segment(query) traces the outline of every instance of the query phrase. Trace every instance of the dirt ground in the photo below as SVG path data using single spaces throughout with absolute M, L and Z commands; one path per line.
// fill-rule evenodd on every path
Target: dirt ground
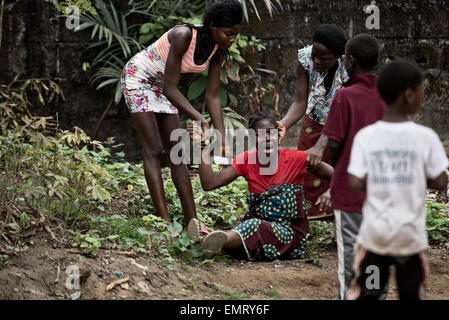
M 177 299 L 191 299 L 195 300 L 212 299 L 262 299 L 315 300 L 332 299 L 337 293 L 338 286 L 336 272 L 336 249 L 331 248 L 319 253 L 319 260 L 301 259 L 290 261 L 252 262 L 228 259 L 227 261 L 194 265 L 190 263 L 180 262 L 171 270 L 164 264 L 152 258 L 147 254 L 125 254 L 112 250 L 100 250 L 96 258 L 85 257 L 75 250 L 54 247 L 43 233 L 28 240 L 26 250 L 0 264 L 0 299 L 37 299 L 41 300 L 62 299 L 160 299 L 164 300 Z M 430 272 L 427 282 L 427 299 L 449 299 L 449 244 L 445 246 L 430 248 L 427 255 Z M 81 278 L 81 289 L 66 289 L 67 269 L 69 265 L 76 265 L 80 268 Z M 398 299 L 396 287 L 392 280 L 388 299 Z M 125 281 L 112 289 L 106 287 L 111 283 L 121 279 Z

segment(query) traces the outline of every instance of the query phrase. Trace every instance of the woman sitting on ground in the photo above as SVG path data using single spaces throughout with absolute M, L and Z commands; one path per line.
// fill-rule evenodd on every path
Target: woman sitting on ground
M 232 161 L 232 165 L 226 167 L 218 172 L 213 172 L 211 165 L 204 161 L 209 153 L 203 147 L 200 168 L 200 180 L 204 190 L 213 190 L 229 184 L 240 176 L 244 177 L 248 183 L 249 194 L 247 198 L 249 209 L 241 224 L 229 231 L 214 231 L 202 240 L 202 245 L 206 258 L 210 258 L 222 248 L 227 253 L 233 256 L 255 260 L 294 259 L 304 252 L 306 242 L 309 236 L 309 226 L 302 185 L 305 175 L 310 169 L 306 168 L 307 153 L 302 151 L 277 148 L 279 136 L 279 131 L 275 120 L 265 113 L 259 113 L 249 119 L 249 129 L 256 130 L 256 150 L 243 152 Z M 315 174 L 327 180 L 331 179 L 333 168 L 324 162 L 313 170 Z M 199 125 L 190 122 L 188 129 L 197 145 L 202 136 L 202 131 Z M 189 224 L 188 233 L 192 240 L 199 239 L 198 222 L 195 218 Z M 332 211 L 330 202 L 319 198 L 317 202 L 321 204 L 321 210 L 328 212 Z M 261 159 L 271 159 L 266 165 L 261 164 Z

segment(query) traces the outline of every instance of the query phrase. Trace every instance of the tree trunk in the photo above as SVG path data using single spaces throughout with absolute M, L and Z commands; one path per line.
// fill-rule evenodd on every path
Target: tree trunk
M 94 131 L 94 133 L 92 137 L 91 136 L 92 141 L 95 140 L 101 127 L 103 121 L 113 104 L 114 100 L 112 97 L 108 104 L 101 117 Z

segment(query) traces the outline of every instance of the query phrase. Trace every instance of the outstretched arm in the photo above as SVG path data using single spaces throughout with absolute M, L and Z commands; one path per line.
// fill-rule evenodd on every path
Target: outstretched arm
M 307 150 L 306 151 L 308 155 L 307 160 L 307 161 L 312 168 L 312 166 L 316 167 L 320 166 L 321 161 L 327 145 L 328 143 L 328 137 L 324 135 L 320 135 L 320 137 L 314 146 Z
M 218 172 L 214 172 L 210 164 L 205 162 L 203 158 L 208 156 L 208 148 L 205 148 L 202 152 L 200 168 L 200 179 L 203 190 L 208 191 L 216 189 L 221 187 L 227 185 L 236 179 L 238 175 L 233 166 L 228 166 Z
M 221 104 L 219 96 L 220 79 L 221 67 L 223 60 L 223 55 L 221 50 L 217 50 L 212 59 L 209 67 L 205 97 L 207 109 L 210 115 L 211 120 L 214 127 L 221 135 L 222 141 L 222 146 L 225 147 L 225 130 L 223 120 Z
M 326 180 L 330 181 L 334 172 L 334 168 L 325 162 L 321 162 L 318 166 L 313 166 L 308 163 L 307 167 L 308 171 L 313 173 L 318 176 Z M 328 213 L 332 213 L 332 204 L 331 200 L 330 189 L 329 189 L 319 197 L 315 205 L 319 205 L 319 210 Z
M 334 168 L 328 164 L 324 162 L 320 162 L 319 166 L 313 166 L 309 164 L 307 166 L 307 170 L 312 173 L 328 181 L 332 180 L 333 171 L 334 173 Z
M 186 28 L 175 28 L 169 35 L 171 44 L 166 63 L 163 84 L 163 93 L 172 104 L 181 111 L 189 118 L 193 120 L 200 121 L 205 129 L 209 126 L 204 118 L 191 104 L 178 88 L 180 77 L 182 58 L 189 46 L 191 39 L 191 31 Z
M 203 190 L 207 191 L 219 188 L 230 183 L 238 177 L 238 175 L 233 166 L 229 166 L 217 172 L 214 172 L 211 166 L 209 161 L 204 161 L 209 159 L 209 149 L 202 144 L 203 136 L 203 131 L 196 122 L 191 122 L 187 124 L 187 129 L 190 135 L 193 139 L 194 148 L 201 148 L 201 158 L 199 170 L 200 172 L 200 180 Z

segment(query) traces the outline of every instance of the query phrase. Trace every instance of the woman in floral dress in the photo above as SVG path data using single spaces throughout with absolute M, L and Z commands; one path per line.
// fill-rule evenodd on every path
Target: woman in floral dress
M 134 56 L 124 67 L 121 80 L 123 93 L 143 146 L 144 170 L 146 180 L 157 214 L 165 220 L 170 222 L 164 191 L 160 165 L 162 145 L 169 156 L 171 150 L 179 141 L 171 141 L 170 136 L 173 130 L 180 128 L 178 110 L 194 121 L 199 121 L 203 129 L 210 127 L 201 113 L 197 111 L 180 91 L 178 85 L 181 73 L 201 73 L 209 66 L 206 94 L 206 102 L 214 127 L 224 136 L 224 128 L 218 91 L 220 82 L 220 70 L 227 50 L 234 42 L 243 22 L 243 10 L 239 0 L 221 0 L 210 7 L 205 14 L 202 26 L 187 25 L 175 26 L 154 43 Z M 192 188 L 186 164 L 174 164 L 170 158 L 171 175 L 179 196 L 187 224 L 196 215 Z

